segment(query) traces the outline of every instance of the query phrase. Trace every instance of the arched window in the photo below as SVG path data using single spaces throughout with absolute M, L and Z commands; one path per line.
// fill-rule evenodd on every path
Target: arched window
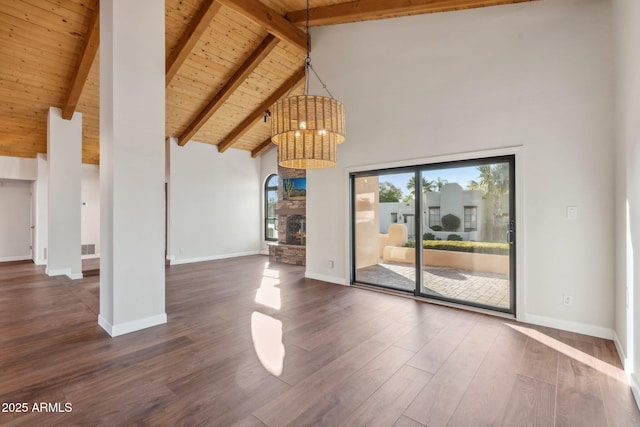
M 277 174 L 272 174 L 267 179 L 265 183 L 264 199 L 265 207 L 265 240 L 270 241 L 278 241 L 278 224 L 276 211 L 278 196 L 278 183 L 279 179 Z

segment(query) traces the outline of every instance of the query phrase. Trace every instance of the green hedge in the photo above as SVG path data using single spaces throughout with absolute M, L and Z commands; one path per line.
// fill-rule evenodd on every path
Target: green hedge
M 462 241 L 452 241 L 430 240 L 423 240 L 423 249 L 454 251 L 465 252 L 488 254 L 505 255 L 509 255 L 509 243 L 503 243 L 480 242 Z M 405 245 L 405 247 L 415 247 L 415 242 L 410 242 Z

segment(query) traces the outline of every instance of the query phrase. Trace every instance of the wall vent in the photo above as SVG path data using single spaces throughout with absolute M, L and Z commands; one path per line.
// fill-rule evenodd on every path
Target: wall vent
M 95 254 L 95 244 L 84 244 L 86 245 L 81 245 L 81 254 L 84 255 L 91 255 Z

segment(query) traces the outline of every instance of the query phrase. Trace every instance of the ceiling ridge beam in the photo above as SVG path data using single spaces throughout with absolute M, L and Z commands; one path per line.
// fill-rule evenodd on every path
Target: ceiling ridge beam
M 259 145 L 251 151 L 251 156 L 252 158 L 256 158 L 273 146 L 275 146 L 276 145 L 272 143 L 272 141 L 271 137 L 269 137 Z
M 400 1 L 376 0 L 358 0 L 349 2 L 311 8 L 309 12 L 309 22 L 310 26 L 328 25 L 359 21 L 380 19 L 403 16 L 441 12 L 500 5 L 527 2 L 536 0 L 416 0 Z M 286 19 L 295 24 L 303 24 L 306 20 L 306 9 L 289 12 L 285 15 Z
M 179 146 L 184 146 L 200 129 L 234 92 L 249 76 L 277 45 L 280 40 L 274 36 L 269 34 L 238 69 L 233 75 L 217 93 L 213 97 L 205 107 L 187 127 L 178 140 Z
M 187 58 L 211 22 L 219 11 L 222 5 L 214 0 L 206 0 L 197 12 L 180 38 L 178 43 L 166 60 L 166 85 L 167 87 L 177 73 L 178 70 Z
M 218 150 L 221 154 L 236 143 L 240 137 L 246 133 L 257 121 L 264 117 L 265 111 L 271 108 L 272 105 L 279 99 L 291 91 L 291 89 L 301 82 L 305 76 L 305 67 L 303 66 L 298 69 L 296 73 L 286 81 L 266 100 L 258 107 L 244 120 L 225 137 L 218 145 Z
M 307 34 L 290 22 L 276 11 L 263 4 L 258 0 L 218 0 L 225 6 L 239 13 L 255 23 L 265 28 L 268 32 L 281 39 L 297 47 L 302 50 L 306 51 L 307 47 Z
M 70 87 L 63 105 L 61 114 L 63 119 L 70 120 L 75 112 L 77 105 L 93 63 L 99 46 L 99 6 L 98 2 L 94 2 L 94 9 L 90 19 L 89 24 L 78 63 L 73 75 L 70 80 Z

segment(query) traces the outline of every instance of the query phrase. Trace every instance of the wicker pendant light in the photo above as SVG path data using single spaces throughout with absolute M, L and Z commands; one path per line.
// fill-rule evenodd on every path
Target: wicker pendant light
M 278 146 L 278 162 L 280 166 L 298 169 L 311 169 L 335 166 L 336 160 L 337 145 L 344 142 L 345 119 L 343 105 L 333 97 L 311 65 L 310 55 L 309 22 L 309 1 L 307 0 L 307 19 L 306 23 L 307 45 L 307 53 L 305 65 L 305 86 L 304 95 L 298 96 L 290 96 L 279 100 L 271 107 L 272 121 L 272 142 Z M 310 72 L 311 70 L 327 92 L 329 97 L 312 95 L 308 94 Z

